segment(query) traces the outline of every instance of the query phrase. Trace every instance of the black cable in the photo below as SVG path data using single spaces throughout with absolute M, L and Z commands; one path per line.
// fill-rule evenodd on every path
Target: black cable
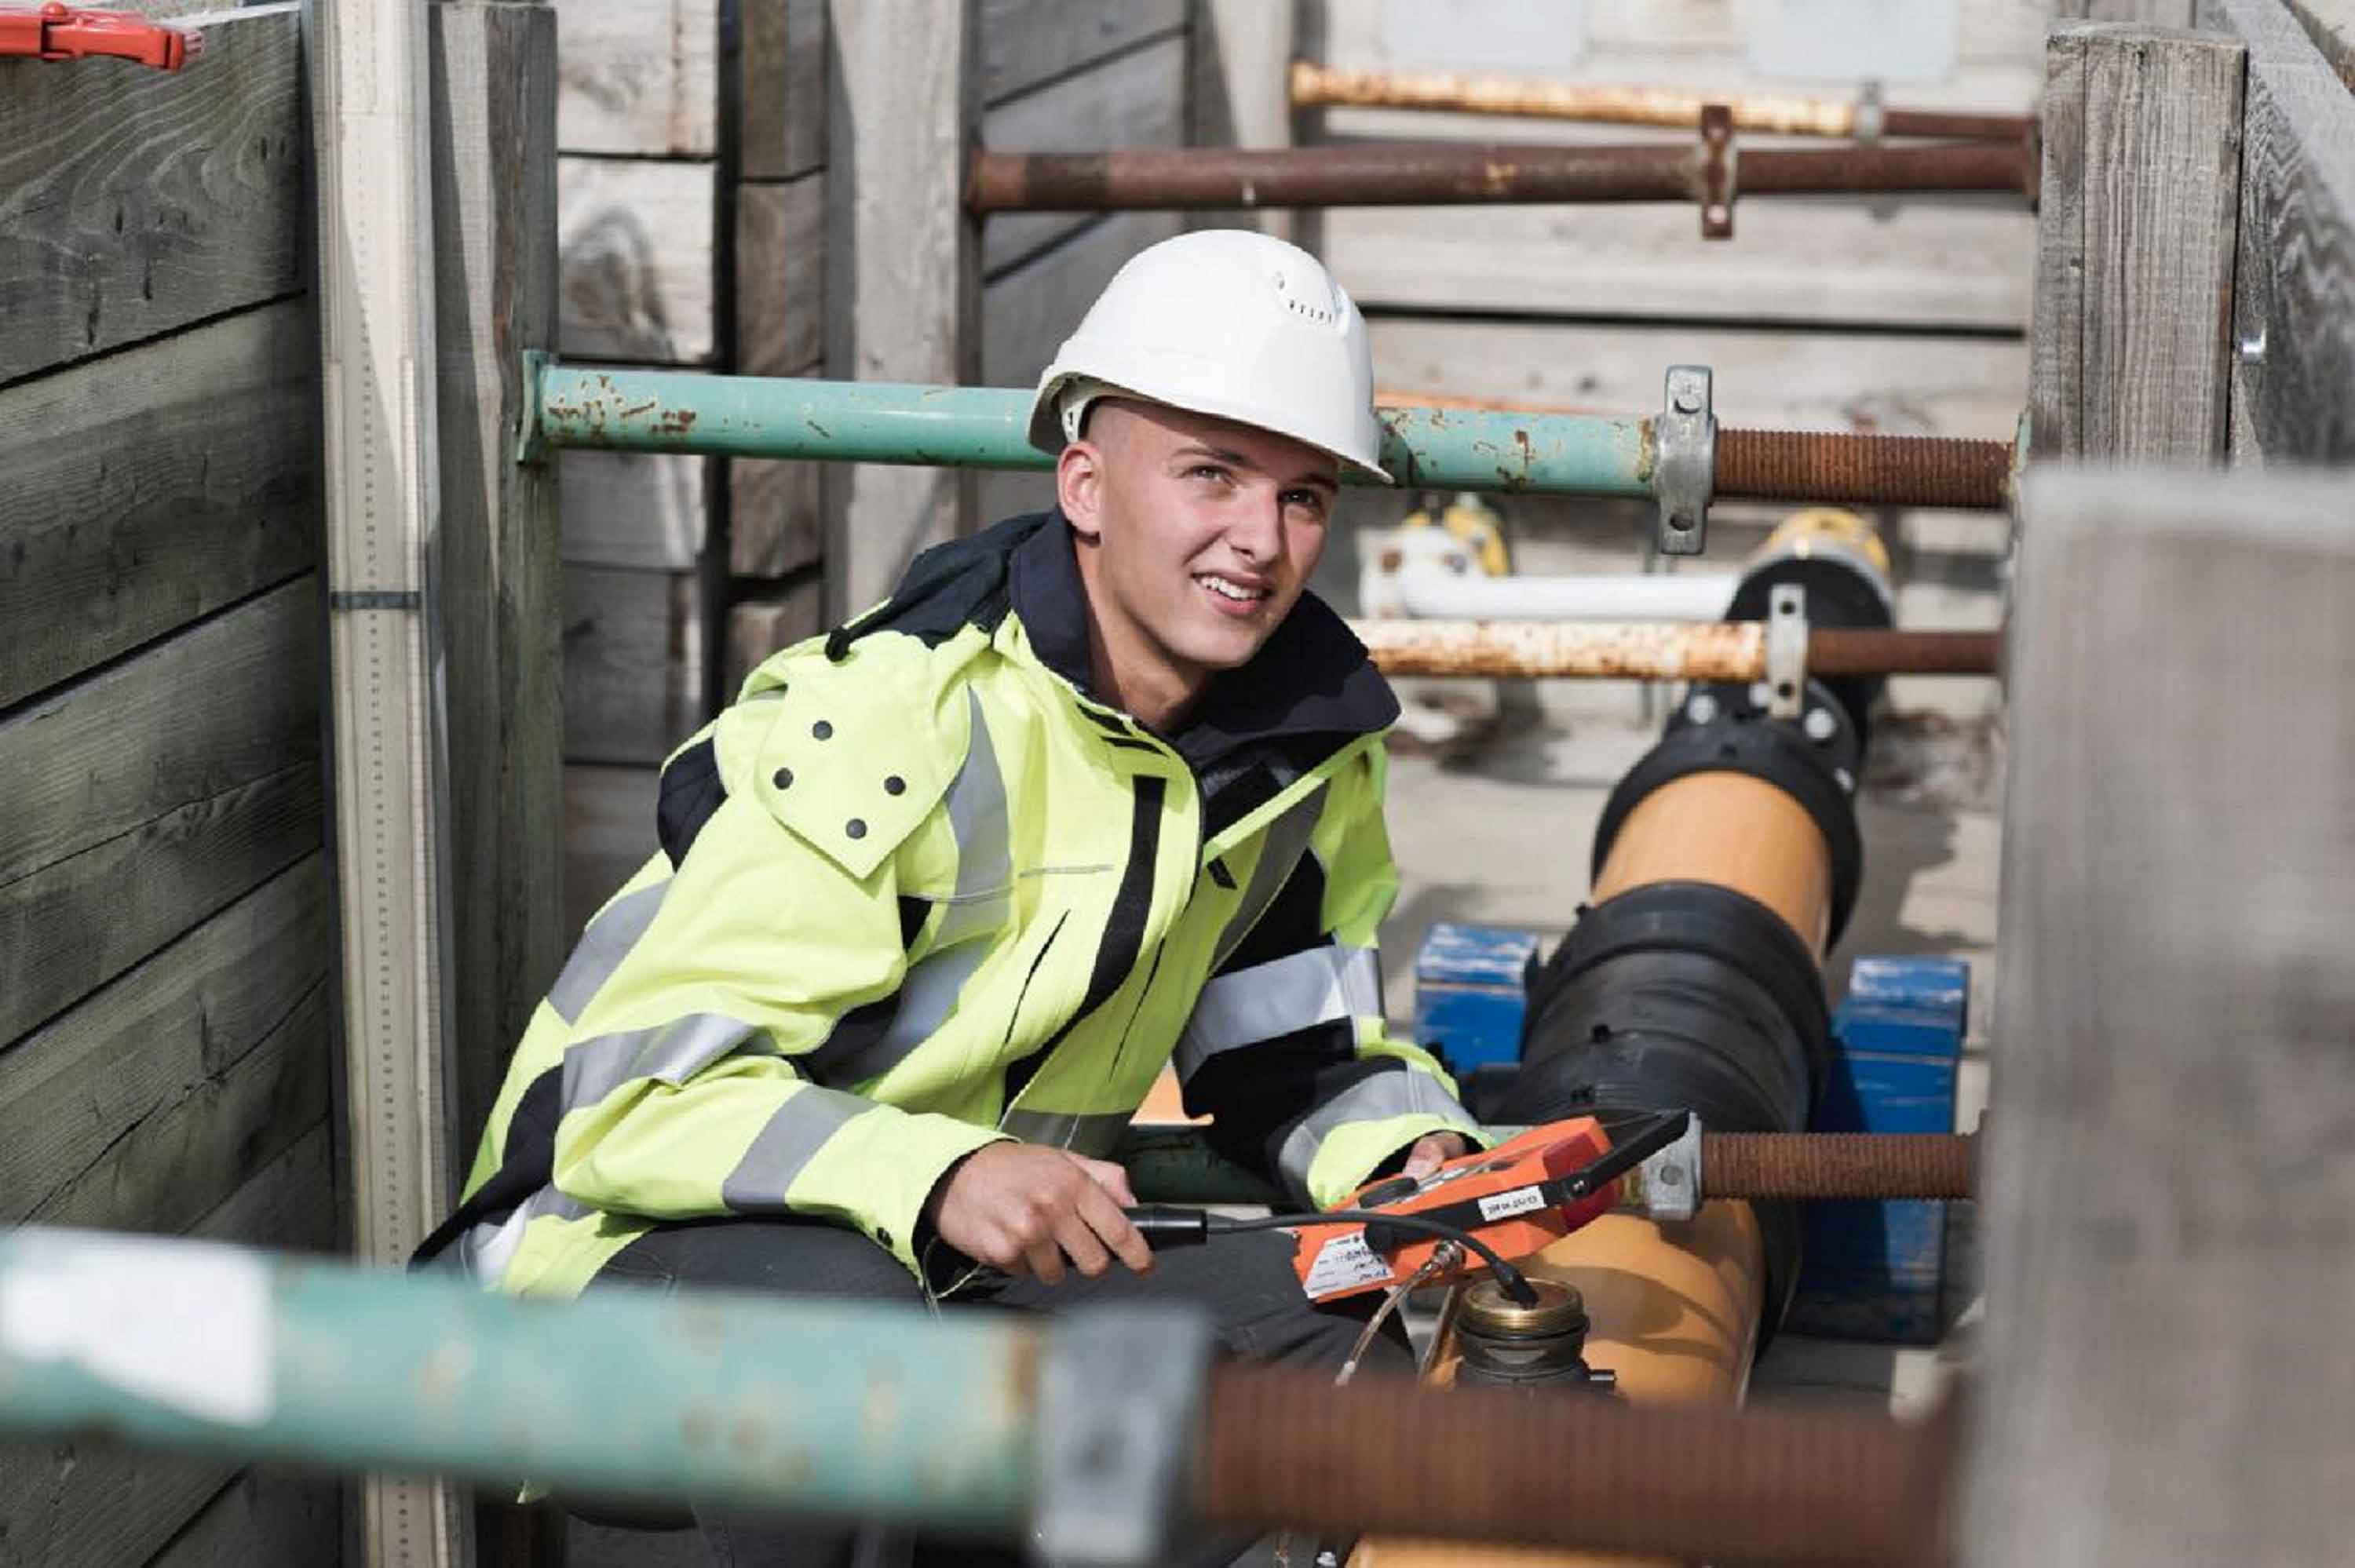
M 1540 1298 L 1521 1273 L 1484 1241 L 1461 1227 L 1413 1214 L 1356 1209 L 1334 1209 L 1318 1212 L 1240 1218 L 1207 1214 L 1206 1234 L 1212 1234 L 1336 1224 L 1381 1224 L 1407 1230 L 1416 1230 L 1460 1244 L 1479 1255 L 1494 1273 L 1506 1295 L 1519 1306 L 1534 1307 Z

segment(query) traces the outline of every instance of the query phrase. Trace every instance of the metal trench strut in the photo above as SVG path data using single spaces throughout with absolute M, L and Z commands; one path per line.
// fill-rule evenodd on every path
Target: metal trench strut
M 1705 545 L 1708 507 L 1720 498 L 1994 510 L 2007 508 L 2014 448 L 2003 441 L 1720 428 L 1714 417 L 1710 369 L 1679 366 L 1668 370 L 1661 414 L 1653 418 L 1407 406 L 1381 408 L 1384 463 L 1403 485 L 1479 492 L 1649 498 L 1658 506 L 1658 546 L 1666 554 L 1698 554 Z M 527 353 L 519 461 L 533 461 L 552 447 L 1012 470 L 1050 470 L 1054 460 L 1027 440 L 1030 390 L 716 376 L 687 372 L 581 368 Z M 1379 482 L 1351 471 L 1346 481 Z
M 1748 1562 L 1922 1563 L 1935 1554 L 1953 1468 L 1950 1429 L 1849 1412 L 1650 1408 L 1369 1380 L 1337 1388 L 1324 1376 L 1212 1362 L 1208 1326 L 1181 1308 L 1093 1309 L 1047 1321 L 980 1311 L 940 1315 L 826 1301 L 615 1291 L 560 1303 L 507 1298 L 464 1281 L 205 1243 L 28 1227 L 0 1237 L 0 1436 L 32 1442 L 101 1430 L 134 1449 L 548 1486 L 561 1496 L 626 1495 L 769 1511 L 847 1515 L 1028 1542 L 1049 1561 L 1130 1568 L 1159 1561 L 1198 1519 L 1242 1527 L 1358 1530 Z

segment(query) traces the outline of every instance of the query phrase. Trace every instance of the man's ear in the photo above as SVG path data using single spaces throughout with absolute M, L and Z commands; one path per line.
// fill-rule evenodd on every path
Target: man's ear
M 1075 533 L 1091 543 L 1101 537 L 1101 511 L 1104 472 L 1103 454 L 1092 441 L 1081 440 L 1066 444 L 1059 457 L 1056 473 L 1058 503 Z

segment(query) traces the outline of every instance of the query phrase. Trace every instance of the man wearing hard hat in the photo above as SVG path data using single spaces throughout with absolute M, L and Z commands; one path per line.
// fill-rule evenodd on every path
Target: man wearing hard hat
M 762 664 L 730 707 L 670 757 L 660 778 L 657 853 L 597 915 L 527 1032 L 493 1112 L 460 1212 L 429 1247 L 506 1290 L 556 1295 L 617 1279 L 1034 1308 L 1157 1294 L 1200 1301 L 1235 1354 L 1337 1362 L 1360 1323 L 1304 1299 L 1281 1232 L 1155 1256 L 1122 1212 L 1135 1202 L 1113 1152 L 1133 1112 L 1169 1065 L 1217 1148 L 1321 1207 L 1387 1169 L 1428 1170 L 1479 1136 L 1433 1059 L 1386 1033 L 1374 940 L 1397 887 L 1383 823 L 1384 734 L 1399 708 L 1358 641 L 1305 586 L 1326 545 L 1344 468 L 1382 476 L 1366 328 L 1350 299 L 1308 253 L 1255 232 L 1199 231 L 1136 255 L 1106 288 L 1039 382 L 1029 437 L 1057 459 L 1057 507 L 925 552 L 884 604 Z M 734 1531 L 735 1561 L 828 1561 L 810 1537 Z

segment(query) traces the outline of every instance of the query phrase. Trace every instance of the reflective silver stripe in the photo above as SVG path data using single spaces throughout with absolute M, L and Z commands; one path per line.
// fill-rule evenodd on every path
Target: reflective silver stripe
M 652 924 L 671 882 L 667 879 L 614 900 L 590 923 L 547 997 L 549 1003 L 567 1022 L 573 1022 Z
M 473 1227 L 459 1238 L 449 1255 L 454 1267 L 486 1283 L 499 1280 L 522 1242 L 527 1226 L 535 1219 L 549 1214 L 569 1220 L 583 1218 L 593 1211 L 552 1186 L 543 1186 L 519 1205 L 503 1221 L 486 1221 Z
M 1307 1113 L 1286 1136 L 1279 1150 L 1278 1164 L 1281 1174 L 1296 1191 L 1306 1192 L 1310 1168 L 1319 1146 L 1331 1132 L 1347 1124 L 1422 1113 L 1434 1114 L 1468 1128 L 1474 1119 L 1433 1076 L 1401 1063 L 1398 1070 L 1377 1073 L 1355 1082 Z
M 877 1103 L 854 1095 L 807 1085 L 794 1090 L 773 1115 L 721 1185 L 721 1199 L 736 1213 L 773 1213 L 785 1211 L 785 1194 L 795 1178 L 826 1142 L 849 1120 L 879 1108 Z
M 1382 1015 L 1376 949 L 1333 944 L 1308 949 L 1218 978 L 1203 988 L 1175 1052 L 1175 1062 L 1181 1079 L 1189 1080 L 1206 1060 L 1219 1054 L 1329 1022 Z
M 754 1026 L 721 1015 L 700 1012 L 652 1027 L 595 1037 L 569 1046 L 563 1055 L 560 1104 L 565 1112 L 597 1104 L 622 1084 L 635 1079 L 657 1080 L 676 1086 L 760 1033 Z
M 1323 809 L 1327 786 L 1320 782 L 1311 793 L 1279 815 L 1263 832 L 1261 853 L 1236 910 L 1222 929 L 1214 946 L 1212 967 L 1214 971 L 1239 948 L 1288 880 L 1307 849 Z
M 946 795 L 945 807 L 958 852 L 956 881 L 929 955 L 904 976 L 891 1024 L 871 1043 L 839 1058 L 815 1064 L 829 1081 L 863 1083 L 890 1070 L 932 1037 L 946 1021 L 964 986 L 990 951 L 991 939 L 1010 917 L 1013 885 L 1007 792 L 977 696 L 967 687 L 972 738 L 964 759 Z
M 1057 1113 L 1019 1108 L 1009 1110 L 1001 1119 L 999 1128 L 1027 1142 L 1064 1149 L 1094 1157 L 1107 1157 L 1117 1146 L 1133 1113 L 1125 1111 L 1100 1113 Z

